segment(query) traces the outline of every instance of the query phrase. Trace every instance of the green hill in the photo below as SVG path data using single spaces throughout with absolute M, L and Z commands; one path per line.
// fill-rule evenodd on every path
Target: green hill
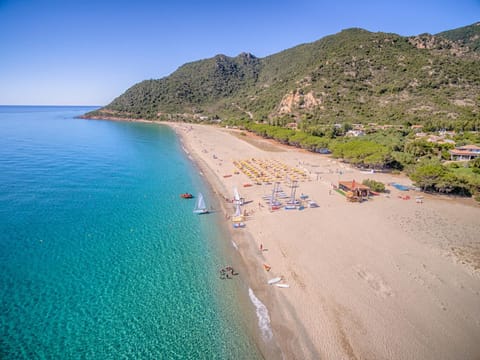
M 471 50 L 475 51 L 480 52 L 480 22 L 467 26 L 452 30 L 441 32 L 436 35 L 462 44 L 463 45 L 468 46 Z
M 478 23 L 469 27 L 449 31 L 436 35 L 423 34 L 415 37 L 403 37 L 395 34 L 375 33 L 360 29 L 349 29 L 308 44 L 301 45 L 264 58 L 257 58 L 251 54 L 243 53 L 236 57 L 221 55 L 183 65 L 169 76 L 156 80 L 146 80 L 133 86 L 107 106 L 85 116 L 197 121 L 205 119 L 251 119 L 281 125 L 295 120 L 305 128 L 341 122 L 360 123 L 420 123 L 450 121 L 479 123 L 480 119 L 480 55 L 474 45 L 478 39 Z

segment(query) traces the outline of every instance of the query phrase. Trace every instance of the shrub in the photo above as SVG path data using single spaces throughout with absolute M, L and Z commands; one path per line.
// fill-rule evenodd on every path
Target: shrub
M 381 182 L 376 181 L 371 179 L 366 179 L 364 180 L 363 180 L 362 184 L 368 186 L 372 191 L 379 192 L 385 192 L 385 185 Z
M 477 193 L 473 195 L 475 196 L 473 196 L 476 201 L 479 202 L 480 202 L 480 192 Z

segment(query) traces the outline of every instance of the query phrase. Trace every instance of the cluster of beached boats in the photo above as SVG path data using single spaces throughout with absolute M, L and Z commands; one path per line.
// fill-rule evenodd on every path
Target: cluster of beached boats
M 290 183 L 291 191 L 290 195 L 286 194 L 281 188 L 279 182 L 275 183 L 271 194 L 264 195 L 262 198 L 271 210 L 277 210 L 281 209 L 290 210 L 302 210 L 307 207 L 311 208 L 315 208 L 319 207 L 318 203 L 314 199 L 309 199 L 308 195 L 301 193 L 299 200 L 295 196 L 295 188 L 297 187 L 296 182 Z

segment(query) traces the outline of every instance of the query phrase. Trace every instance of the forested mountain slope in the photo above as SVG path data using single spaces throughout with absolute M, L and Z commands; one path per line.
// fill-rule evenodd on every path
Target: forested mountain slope
M 329 124 L 342 122 L 359 123 L 375 122 L 379 123 L 476 122 L 480 121 L 480 56 L 478 44 L 478 24 L 434 35 L 424 34 L 409 38 L 387 33 L 374 33 L 360 29 L 348 29 L 308 44 L 303 44 L 264 58 L 259 58 L 247 53 L 232 57 L 221 55 L 183 65 L 169 76 L 156 80 L 146 80 L 133 86 L 107 106 L 86 116 L 198 121 L 204 119 L 249 119 L 281 125 L 294 121 L 303 124 L 303 128 L 320 124 Z

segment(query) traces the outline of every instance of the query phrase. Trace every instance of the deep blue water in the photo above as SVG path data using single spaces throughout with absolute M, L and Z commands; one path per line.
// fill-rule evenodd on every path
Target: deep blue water
M 254 359 L 259 356 L 253 340 L 245 329 L 245 319 L 235 299 L 237 293 L 234 282 L 218 280 L 218 268 L 227 262 L 218 246 L 222 241 L 214 215 L 193 215 L 194 201 L 181 199 L 179 193 L 203 191 L 207 200 L 212 196 L 185 155 L 173 131 L 167 127 L 136 123 L 84 120 L 73 118 L 92 109 L 83 107 L 0 107 L 0 359 L 198 359 Z

